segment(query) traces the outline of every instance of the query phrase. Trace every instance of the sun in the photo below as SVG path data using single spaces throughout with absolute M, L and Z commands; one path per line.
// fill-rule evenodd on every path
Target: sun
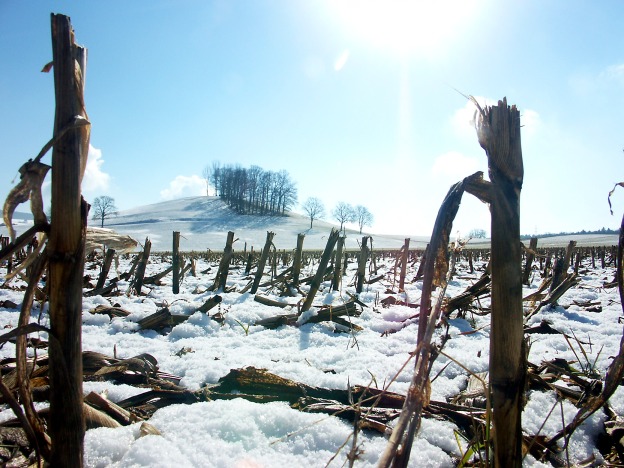
M 335 0 L 331 3 L 340 19 L 341 24 L 352 34 L 378 48 L 401 55 L 435 55 L 441 52 L 451 38 L 458 36 L 463 22 L 469 21 L 479 0 Z

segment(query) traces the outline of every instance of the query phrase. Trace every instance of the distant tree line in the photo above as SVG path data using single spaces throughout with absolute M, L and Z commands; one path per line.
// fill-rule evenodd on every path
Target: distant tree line
M 527 235 L 529 234 L 520 235 L 521 239 L 525 240 L 534 237 L 544 238 L 567 235 L 573 235 L 596 234 L 619 234 L 619 229 L 611 229 L 603 227 L 598 230 L 584 230 L 573 232 L 568 232 L 550 233 Z
M 235 211 L 242 214 L 271 215 L 283 215 L 297 204 L 297 188 L 287 171 L 283 170 L 277 172 L 265 170 L 256 165 L 246 168 L 239 165 L 222 165 L 215 161 L 211 166 L 204 168 L 203 175 L 207 183 L 215 188 L 215 195 L 219 197 Z

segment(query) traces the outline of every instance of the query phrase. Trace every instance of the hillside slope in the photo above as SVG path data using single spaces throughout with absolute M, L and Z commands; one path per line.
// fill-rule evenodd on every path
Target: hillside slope
M 235 250 L 242 250 L 246 244 L 248 251 L 252 246 L 256 251 L 264 247 L 267 231 L 276 233 L 273 241 L 277 249 L 295 249 L 297 236 L 300 232 L 305 234 L 304 249 L 321 249 L 325 247 L 328 234 L 335 225 L 316 219 L 311 230 L 309 218 L 292 212 L 285 216 L 270 216 L 240 215 L 234 212 L 219 198 L 202 196 L 178 199 L 145 206 L 121 212 L 104 226 L 124 234 L 128 234 L 141 242 L 148 236 L 152 242 L 152 249 L 158 251 L 171 250 L 173 231 L 179 231 L 181 235 L 180 248 L 185 251 L 194 250 L 220 250 L 224 247 L 228 231 L 235 231 Z M 405 236 L 373 235 L 373 248 L 400 248 L 403 244 Z M 356 231 L 347 229 L 346 247 L 352 249 L 357 248 L 362 236 Z M 412 238 L 412 247 L 424 247 L 428 241 L 427 237 Z
M 331 229 L 339 226 L 317 219 L 310 230 L 309 217 L 290 212 L 287 216 L 268 216 L 240 215 L 234 212 L 219 198 L 200 196 L 166 201 L 125 210 L 106 222 L 105 227 L 131 236 L 142 244 L 147 236 L 151 239 L 153 251 L 168 251 L 172 249 L 172 232 L 178 230 L 181 234 L 180 249 L 186 251 L 223 250 L 228 231 L 234 231 L 237 241 L 233 247 L 239 252 L 245 248 L 259 250 L 264 246 L 267 231 L 275 232 L 274 243 L 277 249 L 295 249 L 298 233 L 305 233 L 304 248 L 316 250 L 324 248 Z M 539 247 L 565 247 L 571 240 L 576 240 L 579 246 L 605 245 L 609 246 L 618 244 L 618 235 L 588 234 L 540 238 Z M 407 234 L 387 235 L 373 234 L 373 248 L 400 249 L 406 237 L 411 237 L 410 248 L 424 248 L 429 240 L 429 236 L 415 236 Z M 15 212 L 14 225 L 19 234 L 32 226 L 32 216 L 28 213 Z M 347 229 L 346 249 L 358 249 L 362 236 L 357 230 Z M 489 248 L 489 239 L 472 239 L 468 246 L 476 248 Z M 7 236 L 7 228 L 0 221 L 0 234 Z M 99 226 L 99 222 L 90 220 L 90 226 Z

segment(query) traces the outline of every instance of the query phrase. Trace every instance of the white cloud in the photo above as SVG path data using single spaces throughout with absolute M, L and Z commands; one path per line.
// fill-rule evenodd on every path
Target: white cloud
M 188 176 L 178 175 L 169 183 L 169 187 L 163 190 L 161 190 L 160 195 L 162 199 L 167 200 L 193 196 L 205 195 L 206 189 L 206 181 L 197 175 Z
M 104 162 L 102 158 L 102 150 L 95 148 L 90 143 L 89 147 L 87 164 L 82 184 L 82 190 L 85 192 L 106 191 L 109 187 L 111 176 L 107 173 L 103 172 L 101 168 Z
M 454 113 L 451 120 L 452 125 L 454 130 L 458 135 L 476 140 L 475 120 L 478 110 L 474 103 L 470 100 L 466 99 L 465 105 Z M 480 96 L 474 96 L 477 102 L 478 102 L 482 109 L 487 105 L 492 105 L 497 103 L 494 100 Z
M 540 116 L 536 111 L 529 109 L 522 110 L 521 108 L 520 112 L 521 116 L 520 121 L 522 128 L 522 136 L 532 136 L 541 126 L 541 120 Z
M 437 157 L 432 167 L 432 173 L 435 177 L 447 179 L 451 179 L 452 182 L 456 182 L 472 174 L 480 169 L 479 161 L 474 158 L 471 158 L 457 151 L 450 151 Z

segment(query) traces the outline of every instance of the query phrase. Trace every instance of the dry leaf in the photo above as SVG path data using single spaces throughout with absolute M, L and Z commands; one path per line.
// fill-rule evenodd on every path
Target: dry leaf
M 11 191 L 7 197 L 3 209 L 3 218 L 9 232 L 12 242 L 16 237 L 16 233 L 12 225 L 12 218 L 15 210 L 18 205 L 31 198 L 31 210 L 34 218 L 35 224 L 48 222 L 43 209 L 43 201 L 41 191 L 41 187 L 50 166 L 42 163 L 30 160 L 19 169 L 21 181 Z
M 613 189 L 609 192 L 608 197 L 608 201 L 611 214 L 612 216 L 613 214 L 613 213 L 611 201 L 611 195 L 613 194 L 617 187 L 618 186 L 624 187 L 624 182 L 620 182 L 615 185 Z

